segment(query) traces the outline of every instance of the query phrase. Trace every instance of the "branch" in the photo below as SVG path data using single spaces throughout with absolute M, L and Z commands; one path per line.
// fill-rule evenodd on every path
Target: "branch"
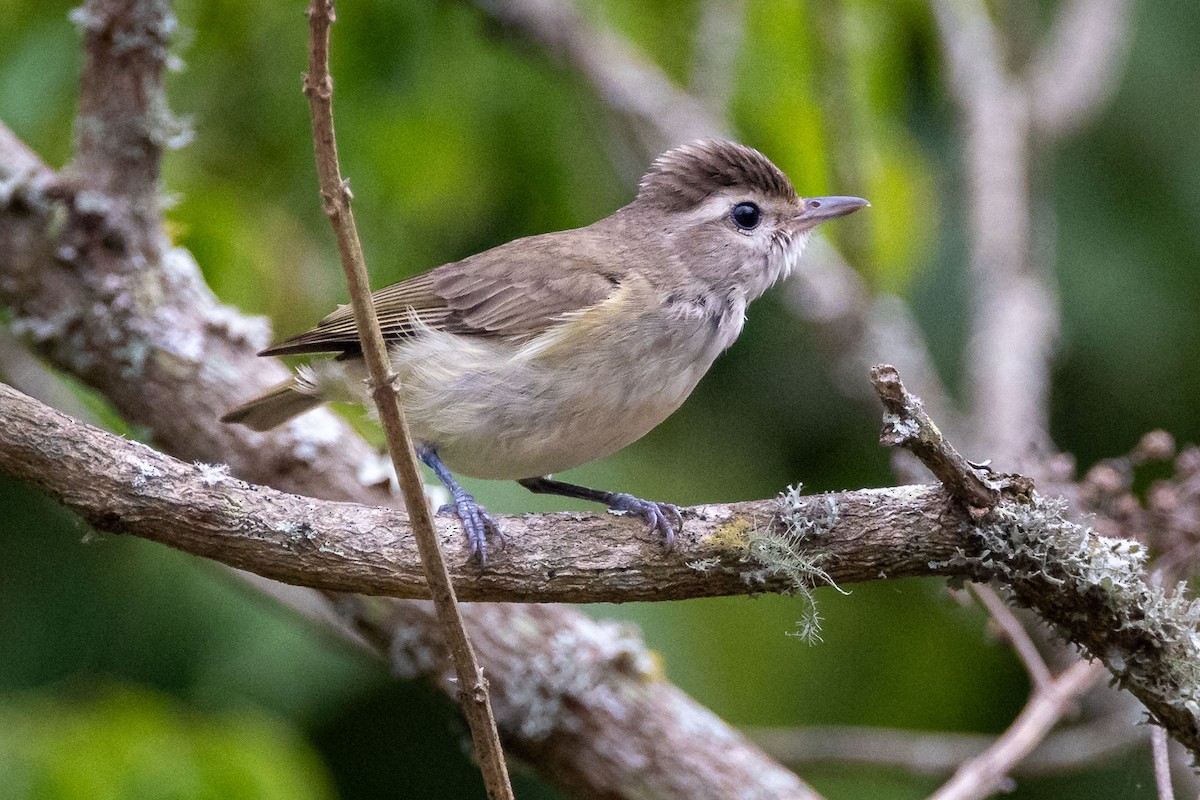
M 932 796 L 930 800 L 972 800 L 985 797 L 1002 790 L 1005 777 L 1012 767 L 1036 746 L 1062 717 L 1071 704 L 1098 680 L 1103 670 L 1097 663 L 1078 662 L 1047 685 L 1037 688 L 1013 725 L 986 751 L 962 765 L 951 779 Z
M 973 424 L 980 449 L 1002 462 L 1033 470 L 1029 455 L 1053 451 L 1049 433 L 1050 362 L 1059 332 L 1059 313 L 1049 265 L 1034 262 L 1032 242 L 1033 207 L 1030 188 L 1030 155 L 1038 132 L 1048 141 L 1070 132 L 1095 111 L 1109 94 L 1124 63 L 1131 0 L 1075 0 L 1062 4 L 1051 34 L 1022 75 L 1006 69 L 1003 39 L 982 0 L 933 0 L 933 9 L 945 54 L 946 72 L 963 119 L 964 163 L 968 183 L 973 310 L 967 362 Z
M 134 231 L 148 239 L 158 237 L 160 221 L 158 203 L 159 168 L 163 146 L 181 144 L 182 128 L 168 110 L 163 83 L 170 35 L 176 22 L 166 0 L 89 0 L 70 17 L 84 32 L 84 59 L 81 75 L 80 100 L 76 121 L 77 151 L 66 172 L 74 180 L 103 196 L 93 200 L 103 205 L 118 199 Z M 127 230 L 129 225 L 118 225 L 111 232 Z
M 1151 732 L 1152 754 L 1155 775 L 1158 800 L 1174 800 L 1174 794 L 1171 777 L 1167 734 L 1162 728 L 1155 726 Z
M 1001 497 L 1000 485 L 986 477 L 958 453 L 924 411 L 922 401 L 907 392 L 895 368 L 890 365 L 878 365 L 872 369 L 872 383 L 885 408 L 884 425 L 880 440 L 883 445 L 908 449 L 921 460 L 952 494 L 976 516 L 982 516 L 997 505 Z M 1026 480 L 1027 486 L 1015 487 L 1023 493 L 1033 488 Z
M 819 585 L 821 577 L 785 568 L 815 560 L 831 579 L 847 583 L 906 576 L 966 574 L 961 568 L 937 569 L 929 563 L 949 561 L 971 542 L 958 531 L 968 518 L 952 509 L 949 497 L 937 487 L 914 486 L 798 498 L 789 505 L 778 500 L 694 507 L 673 551 L 666 555 L 651 537 L 642 537 L 637 521 L 613 515 L 548 514 L 504 517 L 511 541 L 482 572 L 467 562 L 466 542 L 456 516 L 438 517 L 439 538 L 450 554 L 454 581 L 463 599 L 480 601 L 617 602 L 792 591 L 797 580 Z M 277 580 L 328 590 L 412 598 L 429 597 L 420 557 L 404 512 L 292 495 L 235 480 L 221 467 L 185 463 L 78 421 L 0 384 L 0 469 L 56 497 L 101 532 L 139 536 Z M 789 519 L 810 526 L 811 536 L 786 538 Z
M 529 551 L 508 553 L 483 575 L 462 578 L 462 596 L 505 597 L 504 590 L 545 601 L 571 598 L 614 601 L 792 589 L 828 578 L 847 581 L 924 574 L 1001 580 L 1019 603 L 1031 606 L 1063 635 L 1106 664 L 1119 683 L 1142 701 L 1154 719 L 1194 753 L 1200 753 L 1200 636 L 1196 635 L 1200 606 L 1146 584 L 1143 552 L 1135 542 L 1102 538 L 1064 518 L 1062 504 L 1025 492 L 1028 483 L 1017 477 L 1002 480 L 1002 501 L 975 525 L 955 497 L 931 487 L 904 487 L 797 499 L 791 492 L 779 502 L 693 508 L 699 520 L 679 542 L 679 554 L 660 558 L 649 545 L 605 528 L 595 517 L 569 524 L 570 514 L 509 520 L 514 538 Z M 285 496 L 230 480 L 206 467 L 179 464 L 140 445 L 123 442 L 6 389 L 1 396 L 8 425 L 3 430 L 0 467 L 51 492 L 103 530 L 145 535 L 273 577 L 329 588 L 384 593 L 413 592 L 420 559 L 396 532 L 404 519 L 389 512 Z M 558 562 L 560 543 L 573 539 L 594 550 L 570 551 Z M 668 580 L 673 573 L 697 591 L 686 596 Z M 461 542 L 456 530 L 443 528 L 442 536 Z M 647 578 L 657 560 L 664 563 L 660 574 Z M 404 571 L 413 577 L 406 585 L 395 576 Z
M 969 189 L 970 255 L 972 312 L 966 364 L 975 447 L 1010 467 L 1022 466 L 1031 452 L 1051 452 L 1049 436 L 1049 360 L 1058 329 L 1057 301 L 1047 282 L 1047 276 L 1030 262 L 1029 116 L 1027 91 L 1005 72 L 1002 42 L 981 0 L 934 0 L 933 7 L 944 50 L 948 80 L 963 117 L 964 165 Z
M 969 587 L 972 592 L 1010 644 L 1025 668 L 1034 687 L 1039 688 L 1047 685 L 1052 679 L 1051 672 L 1025 628 L 991 586 L 972 583 Z
M 743 732 L 773 756 L 794 768 L 821 762 L 902 768 L 914 774 L 936 775 L 951 774 L 965 762 L 979 756 L 995 744 L 998 737 L 993 735 L 951 732 L 931 732 L 846 726 L 815 726 L 802 728 L 744 728 Z M 1024 758 L 1012 764 L 1010 772 L 1013 776 L 1036 777 L 1073 772 L 1109 762 L 1147 744 L 1151 728 L 1135 726 L 1129 719 L 1107 717 L 1099 721 L 1069 727 L 1052 733 Z
M 982 550 L 981 570 L 1008 586 L 1017 602 L 1035 609 L 1063 637 L 1082 647 L 1091 657 L 1103 661 L 1122 688 L 1126 688 L 1145 705 L 1153 721 L 1163 726 L 1195 755 L 1200 753 L 1200 601 L 1187 601 L 1183 584 L 1169 595 L 1146 578 L 1146 549 L 1134 540 L 1103 538 L 1065 518 L 1065 501 L 1041 497 L 1032 491 L 1031 481 L 1021 476 L 996 476 L 1002 502 L 983 515 L 972 509 Z M 961 469 L 961 475 L 945 477 L 948 487 L 969 485 L 979 478 L 970 464 L 964 467 L 919 436 L 909 434 L 896 442 L 912 450 L 931 470 Z M 900 412 L 885 428 L 912 433 L 924 429 L 919 402 L 894 404 L 888 410 Z M 884 364 L 875 371 L 882 376 L 895 371 Z M 876 386 L 882 393 L 896 388 L 886 383 Z M 966 494 L 955 494 L 961 503 Z
M 637 136 L 644 152 L 654 155 L 670 147 L 693 139 L 727 135 L 727 124 L 695 97 L 676 86 L 665 73 L 624 38 L 613 32 L 585 22 L 569 0 L 476 0 L 476 5 L 504 29 L 520 34 L 582 75 L 598 93 L 603 104 L 628 123 Z
M 1048 42 L 1042 46 L 1029 70 L 1030 104 L 1034 122 L 1038 131 L 1049 138 L 1062 138 L 1077 130 L 1100 109 L 1115 90 L 1129 47 L 1129 30 L 1132 14 L 1132 0 L 1074 0 L 1061 5 Z
M 329 71 L 330 28 L 335 20 L 333 0 L 313 0 L 307 12 L 310 24 L 309 71 L 304 80 L 304 91 L 310 102 L 316 163 L 324 209 L 336 233 L 362 354 L 367 367 L 371 392 L 408 512 L 426 581 L 458 675 L 458 698 L 467 719 L 489 798 L 514 798 L 484 676 L 465 627 L 432 521 L 407 423 L 398 399 L 398 378 L 392 369 L 371 294 L 370 281 L 352 211 L 348 182 L 342 179 L 337 151 L 332 106 L 333 79 Z

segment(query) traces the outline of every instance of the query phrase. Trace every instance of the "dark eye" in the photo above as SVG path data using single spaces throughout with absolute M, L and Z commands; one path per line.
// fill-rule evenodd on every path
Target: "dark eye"
M 743 202 L 735 205 L 731 213 L 732 220 L 739 229 L 746 231 L 752 230 L 758 226 L 761 220 L 761 210 L 756 204 L 749 202 Z

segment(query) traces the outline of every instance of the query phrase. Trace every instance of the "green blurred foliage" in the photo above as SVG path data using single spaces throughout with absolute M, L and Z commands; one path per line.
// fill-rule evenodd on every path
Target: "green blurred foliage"
M 148 543 L 119 540 L 80 543 L 87 532 L 48 501 L 3 481 L 0 496 L 6 551 L 0 570 L 0 797 L 71 797 L 119 763 L 122 782 L 94 789 L 91 796 L 254 797 L 457 797 L 483 794 L 450 703 L 421 684 L 396 683 L 380 665 L 252 596 L 210 566 Z M 627 202 L 638 171 L 622 132 L 581 79 L 526 43 L 502 35 L 466 3 L 342 3 L 333 49 L 339 141 L 373 278 L 379 286 L 522 235 L 586 224 Z M 1139 5 L 1126 72 L 1111 106 L 1079 135 L 1035 159 L 1040 260 L 1054 269 L 1062 299 L 1064 332 L 1054 379 L 1053 434 L 1083 464 L 1127 450 L 1146 430 L 1162 426 L 1184 441 L 1200 440 L 1200 370 L 1200 162 L 1194 157 L 1200 121 L 1200 12 L 1194 2 Z M 752 0 L 732 75 L 731 119 L 742 140 L 767 152 L 805 193 L 864 194 L 874 207 L 827 230 L 875 290 L 899 293 L 911 303 L 952 391 L 959 383 L 966 322 L 964 203 L 957 127 L 940 72 L 940 56 L 924 2 Z M 987 639 L 981 612 L 959 608 L 936 583 L 905 581 L 818 592 L 825 642 L 811 648 L 786 635 L 801 612 L 792 598 L 746 598 L 589 609 L 639 623 L 672 679 L 734 724 L 838 723 L 971 731 L 1003 730 L 1028 694 L 1010 650 Z M 172 108 L 191 122 L 195 142 L 165 159 L 172 235 L 194 253 L 218 295 L 248 312 L 269 315 L 280 335 L 298 332 L 345 299 L 332 238 L 318 204 L 306 105 L 300 90 L 307 34 L 302 2 L 180 0 L 177 54 L 186 67 L 170 77 Z M 753 306 L 745 333 L 678 414 L 628 451 L 574 472 L 575 480 L 685 503 L 763 497 L 801 479 L 810 491 L 888 483 L 887 455 L 876 445 L 877 411 L 840 394 L 827 353 L 775 295 Z M 68 159 L 79 52 L 65 1 L 6 0 L 0 36 L 0 117 L 54 166 Z M 699 1 L 583 3 L 588 17 L 624 33 L 682 85 L 691 79 Z M 1020 783 L 1015 798 L 1154 797 L 1145 756 L 1135 755 L 1081 776 Z M 810 775 L 830 797 L 920 797 L 934 784 L 928 778 L 829 766 Z M 554 510 L 567 504 L 501 483 L 467 482 L 495 511 Z M 1044 30 L 1052 4 L 1002 4 L 1007 19 L 1038 12 L 1041 18 L 1014 26 L 1031 36 Z M 556 795 L 523 772 L 516 777 L 521 798 Z M 17 773 L 59 782 L 17 785 Z
M 18 698 L 0 710 L 0 767 L 6 797 L 41 797 L 74 800 L 136 800 L 250 797 L 284 800 L 320 800 L 334 796 L 326 770 L 310 748 L 290 728 L 246 710 L 215 715 L 196 714 L 171 698 L 141 690 L 90 688 L 93 696 L 51 696 L 43 694 L 26 699 Z

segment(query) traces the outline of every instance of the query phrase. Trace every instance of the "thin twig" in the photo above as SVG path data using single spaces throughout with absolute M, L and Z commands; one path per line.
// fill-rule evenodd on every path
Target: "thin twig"
M 1160 726 L 1154 725 L 1151 732 L 1151 744 L 1158 800 L 1174 800 L 1174 793 L 1172 785 L 1170 757 L 1166 730 Z
M 460 701 L 471 729 L 476 754 L 480 762 L 489 798 L 509 798 L 513 796 L 485 679 L 466 631 L 425 497 L 413 446 L 397 396 L 397 378 L 391 368 L 371 296 L 369 278 L 350 205 L 351 194 L 339 168 L 332 112 L 332 79 L 328 67 L 330 28 L 335 19 L 333 0 L 314 0 L 307 11 L 310 24 L 309 70 L 303 86 L 310 103 L 316 161 L 324 209 L 336 233 L 362 351 L 370 377 L 371 390 L 406 504 L 437 614 L 458 672 Z
M 871 375 L 872 383 L 887 412 L 880 440 L 885 446 L 906 448 L 914 453 L 946 487 L 957 498 L 977 514 L 985 513 L 1000 501 L 1000 491 L 963 457 L 945 438 L 926 413 L 920 400 L 907 392 L 895 368 L 887 363 L 873 367 Z
M 1100 663 L 1079 661 L 1045 686 L 1035 691 L 1023 710 L 1007 731 L 998 738 L 993 746 L 979 756 L 963 764 L 951 779 L 932 796 L 929 800 L 975 800 L 1003 790 L 1005 778 L 1015 764 L 1034 748 L 1062 718 L 1074 701 L 1096 682 L 1105 671 Z
M 997 739 L 995 735 L 939 731 L 933 732 L 851 726 L 814 726 L 795 728 L 747 727 L 742 731 L 773 756 L 795 769 L 815 763 L 832 763 L 900 768 L 914 774 L 950 775 L 966 761 L 978 756 L 994 745 Z M 1117 715 L 1055 731 L 1012 768 L 1011 774 L 1029 777 L 1067 774 L 1107 763 L 1147 744 L 1149 739 L 1148 726 L 1136 726 L 1129 718 Z
M 1025 628 L 995 591 L 986 584 L 972 583 L 967 586 L 978 600 L 982 604 L 1014 649 L 1027 671 L 1035 689 L 1044 687 L 1053 677 L 1049 669 Z

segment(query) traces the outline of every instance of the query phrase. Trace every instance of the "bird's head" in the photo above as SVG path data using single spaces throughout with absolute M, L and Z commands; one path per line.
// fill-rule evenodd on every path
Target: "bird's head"
M 637 198 L 628 209 L 661 229 L 671 242 L 669 251 L 678 254 L 679 266 L 704 281 L 719 285 L 727 282 L 744 290 L 747 301 L 760 295 L 777 280 L 788 275 L 796 263 L 812 230 L 820 223 L 841 217 L 870 205 L 862 198 L 840 196 L 804 198 L 798 195 L 786 175 L 765 156 L 751 147 L 725 140 L 702 140 L 676 147 L 658 156 L 640 182 Z

